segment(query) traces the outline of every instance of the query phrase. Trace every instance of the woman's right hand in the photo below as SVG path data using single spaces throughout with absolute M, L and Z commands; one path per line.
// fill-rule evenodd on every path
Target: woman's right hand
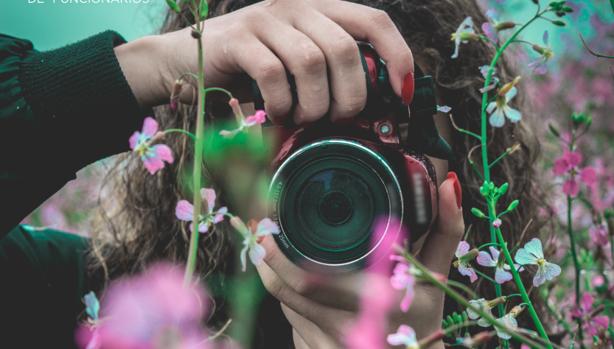
M 225 87 L 241 97 L 239 81 L 245 91 L 246 79 L 239 78 L 246 74 L 257 82 L 263 97 L 267 114 L 275 122 L 282 122 L 285 117 L 293 117 L 297 124 L 314 121 L 328 113 L 333 120 L 351 118 L 364 108 L 367 96 L 365 77 L 356 40 L 369 41 L 386 62 L 393 90 L 401 97 L 405 79 L 413 86 L 413 59 L 410 49 L 390 18 L 384 11 L 349 2 L 337 0 L 266 0 L 228 14 L 206 20 L 202 39 L 205 53 L 205 86 Z M 165 103 L 168 99 L 174 80 L 186 72 L 197 72 L 197 45 L 189 27 L 175 32 L 145 38 L 117 47 L 116 52 L 127 79 L 140 103 L 147 106 Z M 298 102 L 293 115 L 288 115 L 292 106 L 292 99 L 287 73 L 295 78 Z M 192 100 L 192 89 L 185 87 L 181 99 L 187 103 Z

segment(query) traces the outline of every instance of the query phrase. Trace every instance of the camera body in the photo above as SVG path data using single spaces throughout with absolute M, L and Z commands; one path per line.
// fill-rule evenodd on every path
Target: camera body
M 390 88 L 384 62 L 377 57 L 371 46 L 360 43 L 361 57 L 367 80 L 368 98 L 366 108 L 349 123 L 333 123 L 326 118 L 305 127 L 272 125 L 266 126 L 266 132 L 277 140 L 276 155 L 271 165 L 272 177 L 269 189 L 270 217 L 280 226 L 280 233 L 274 236 L 278 245 L 289 259 L 306 269 L 337 272 L 362 268 L 378 248 L 383 248 L 382 241 L 396 240 L 401 228 L 399 221 L 408 229 L 410 242 L 416 240 L 430 229 L 437 215 L 437 195 L 435 170 L 426 154 L 449 158 L 449 147 L 438 135 L 432 118 L 437 109 L 432 78 L 416 72 L 414 100 L 409 106 L 403 104 Z M 374 231 L 377 222 L 380 231 Z

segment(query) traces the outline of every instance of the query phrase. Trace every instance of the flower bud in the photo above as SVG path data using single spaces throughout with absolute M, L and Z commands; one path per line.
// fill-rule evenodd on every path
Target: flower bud
M 512 81 L 507 83 L 501 87 L 498 93 L 498 95 L 502 97 L 506 95 L 514 86 L 518 84 L 518 83 L 521 79 L 521 76 L 516 76 Z
M 508 21 L 504 21 L 506 22 L 501 22 L 496 25 L 495 27 L 497 31 L 501 31 L 505 30 L 512 29 L 516 26 L 516 23 Z

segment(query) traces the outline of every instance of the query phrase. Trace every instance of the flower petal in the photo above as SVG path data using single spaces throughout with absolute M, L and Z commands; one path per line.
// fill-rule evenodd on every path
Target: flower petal
M 470 244 L 465 241 L 460 241 L 457 247 L 455 254 L 455 256 L 460 258 L 468 252 L 470 248 Z
M 142 132 L 145 135 L 149 137 L 153 137 L 157 132 L 159 127 L 157 122 L 154 118 L 150 117 L 146 117 L 144 121 Z
M 250 249 L 249 250 L 249 256 L 252 263 L 257 266 L 261 263 L 264 258 L 266 254 L 266 251 L 262 245 L 256 243 L 256 244 L 252 245 Z
M 264 236 L 272 234 L 277 234 L 281 231 L 280 230 L 277 224 L 270 219 L 268 218 L 264 218 L 259 222 L 257 227 L 256 236 Z
M 489 118 L 489 122 L 491 126 L 496 127 L 503 127 L 505 123 L 505 117 L 503 112 L 501 109 L 497 108 L 491 115 Z
M 492 267 L 496 266 L 497 262 L 497 261 L 493 259 L 491 255 L 487 252 L 483 251 L 480 251 L 476 259 L 478 264 L 482 266 L 491 267 Z
M 181 200 L 176 204 L 175 214 L 178 219 L 184 221 L 192 221 L 193 219 L 193 209 L 194 211 L 193 205 L 186 200 Z
M 134 150 L 136 147 L 138 143 L 139 135 L 140 137 L 140 132 L 136 131 L 135 131 L 129 139 L 129 143 L 130 149 Z
M 168 146 L 164 144 L 158 144 L 153 146 L 153 150 L 157 157 L 161 160 L 166 162 L 170 164 L 172 164 L 174 160 L 171 148 Z
M 216 194 L 214 189 L 210 188 L 202 188 L 201 191 L 201 196 L 202 198 L 205 202 L 207 206 L 206 209 L 206 213 L 207 211 L 210 215 L 213 211 L 215 206 Z
M 512 280 L 512 275 L 510 272 L 506 271 L 502 268 L 496 268 L 495 276 L 495 280 L 498 284 L 502 284 L 508 281 Z
M 516 123 L 520 121 L 522 117 L 522 115 L 520 111 L 511 107 L 507 106 L 505 109 L 505 114 L 510 121 L 514 123 Z
M 155 155 L 153 156 L 146 156 L 142 157 L 143 162 L 145 167 L 148 171 L 152 175 L 163 168 L 164 168 L 164 162 L 159 158 Z

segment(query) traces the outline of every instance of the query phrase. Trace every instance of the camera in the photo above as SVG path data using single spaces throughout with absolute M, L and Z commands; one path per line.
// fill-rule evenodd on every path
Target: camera
M 269 189 L 270 211 L 268 216 L 280 226 L 280 233 L 274 236 L 278 246 L 290 260 L 306 269 L 339 271 L 361 269 L 386 237 L 399 234 L 399 220 L 408 229 L 410 243 L 428 232 L 437 215 L 437 195 L 435 170 L 426 155 L 444 158 L 451 157 L 450 148 L 438 134 L 433 119 L 437 109 L 432 77 L 423 75 L 416 67 L 414 99 L 409 106 L 403 104 L 390 87 L 385 63 L 368 43 L 358 42 L 366 78 L 368 94 L 366 108 L 349 123 L 336 124 L 325 118 L 313 124 L 302 127 L 291 125 L 267 125 L 264 130 L 277 138 L 276 155 L 272 163 L 272 178 Z M 383 219 L 385 228 L 374 236 L 374 224 Z M 256 99 L 256 108 L 262 108 L 262 97 Z M 261 96 L 255 86 L 254 96 Z

